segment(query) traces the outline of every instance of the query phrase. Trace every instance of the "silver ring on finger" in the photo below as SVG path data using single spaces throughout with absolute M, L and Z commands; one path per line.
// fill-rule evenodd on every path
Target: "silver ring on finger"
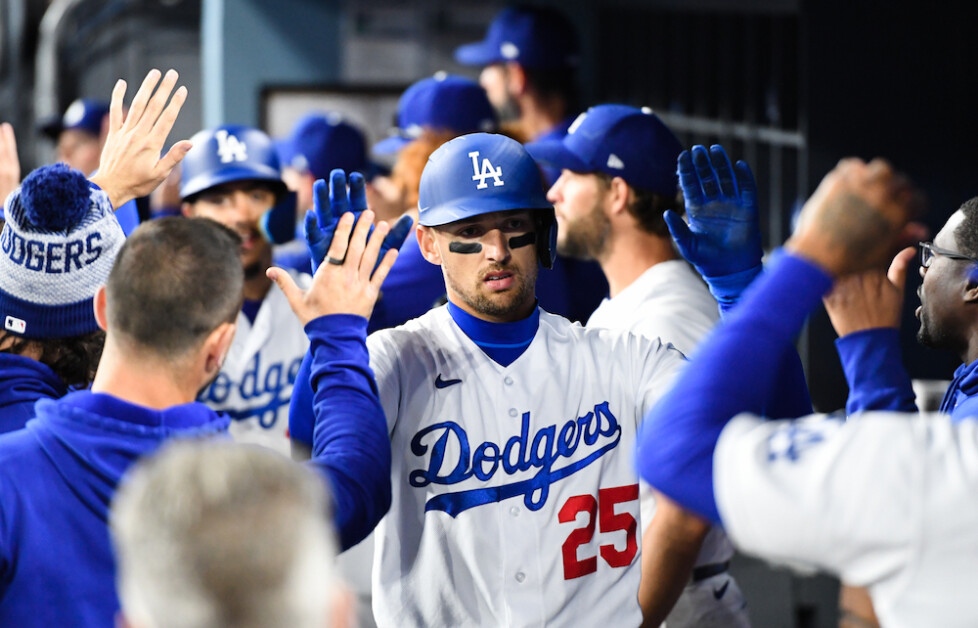
M 343 265 L 345 259 L 339 258 L 335 258 L 330 256 L 326 256 L 324 260 L 327 263 L 334 265 Z

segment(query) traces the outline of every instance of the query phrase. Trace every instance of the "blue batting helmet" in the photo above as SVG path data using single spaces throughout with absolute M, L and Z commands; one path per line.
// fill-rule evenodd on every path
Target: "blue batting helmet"
M 419 225 L 439 226 L 474 216 L 495 212 L 523 209 L 539 210 L 539 227 L 538 252 L 541 263 L 547 268 L 552 268 L 556 246 L 556 225 L 553 206 L 546 198 L 543 181 L 538 166 L 519 142 L 502 135 L 483 133 L 475 133 L 458 137 L 444 144 L 432 153 L 421 175 L 419 194 Z
M 226 125 L 198 132 L 191 139 L 193 146 L 181 163 L 181 200 L 186 201 L 198 194 L 216 186 L 239 181 L 259 181 L 267 185 L 276 194 L 276 204 L 262 217 L 260 226 L 269 240 L 274 243 L 282 243 L 292 240 L 295 234 L 296 199 L 282 179 L 279 160 L 271 139 L 260 130 L 240 125 Z

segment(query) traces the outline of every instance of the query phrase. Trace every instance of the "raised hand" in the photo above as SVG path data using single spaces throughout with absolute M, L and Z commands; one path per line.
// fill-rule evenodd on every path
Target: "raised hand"
M 108 194 L 112 207 L 117 208 L 134 198 L 147 195 L 165 179 L 191 148 L 189 140 L 178 141 L 161 159 L 162 150 L 187 95 L 187 88 L 182 86 L 173 92 L 179 74 L 171 69 L 160 79 L 160 71 L 154 69 L 148 73 L 132 101 L 127 115 L 123 111 L 123 102 L 127 85 L 121 78 L 116 84 L 111 95 L 108 132 L 101 156 L 98 172 L 90 179 Z
M 734 274 L 760 266 L 763 253 L 758 218 L 756 185 L 749 166 L 741 160 L 732 166 L 722 146 L 714 145 L 708 151 L 702 146 L 694 146 L 692 150 L 681 153 L 678 162 L 678 176 L 684 196 L 689 224 L 672 211 L 665 212 L 664 219 L 681 253 L 705 278 L 715 278 Z
M 13 128 L 9 123 L 5 122 L 0 125 L 0 208 L 10 193 L 19 186 L 21 178 L 21 172 L 15 136 Z
M 840 337 L 863 330 L 888 327 L 899 328 L 900 318 L 908 269 L 917 253 L 914 247 L 908 247 L 899 252 L 892 261 L 888 271 L 874 270 L 847 276 L 836 281 L 832 291 L 823 300 L 832 325 Z
M 314 209 L 306 211 L 305 220 L 305 230 L 308 247 L 312 261 L 312 269 L 315 273 L 326 257 L 340 219 L 347 213 L 351 213 L 357 220 L 367 207 L 364 177 L 359 172 L 350 173 L 348 189 L 346 173 L 340 169 L 335 169 L 330 174 L 329 185 L 324 179 L 317 180 L 314 185 Z M 381 244 L 379 260 L 383 258 L 387 251 L 400 248 L 407 236 L 413 221 L 410 216 L 402 216 L 395 224 Z
M 858 159 L 850 158 L 841 161 L 822 181 L 804 207 L 795 232 L 785 245 L 786 249 L 811 260 L 835 277 L 884 267 L 897 249 L 921 238 L 926 232 L 924 227 L 911 221 L 919 215 L 923 206 L 923 199 L 906 178 L 896 173 L 886 161 L 877 158 L 867 164 Z
M 382 243 L 389 234 L 390 227 L 382 222 L 372 229 L 373 211 L 365 210 L 356 215 L 352 212 L 345 212 L 336 220 L 331 233 L 331 241 L 324 258 L 327 263 L 320 264 L 314 275 L 312 286 L 306 291 L 301 290 L 287 272 L 278 268 L 269 268 L 266 275 L 281 288 L 294 312 L 303 325 L 318 317 L 333 314 L 352 314 L 369 318 L 380 293 L 381 286 L 397 256 L 397 249 L 388 250 L 381 256 Z

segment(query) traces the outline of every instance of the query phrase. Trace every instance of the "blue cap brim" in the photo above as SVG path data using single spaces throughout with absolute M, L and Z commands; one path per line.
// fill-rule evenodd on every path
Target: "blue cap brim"
M 543 165 L 579 172 L 590 172 L 595 169 L 568 149 L 561 140 L 547 140 L 525 144 L 525 148 L 534 160 Z
M 399 151 L 412 141 L 399 135 L 394 135 L 379 141 L 372 146 L 372 151 L 373 153 L 382 155 L 394 153 Z
M 481 41 L 470 44 L 462 45 L 455 50 L 454 56 L 456 61 L 462 65 L 479 66 L 489 65 L 498 62 L 502 60 L 499 52 L 498 47 L 486 41 Z

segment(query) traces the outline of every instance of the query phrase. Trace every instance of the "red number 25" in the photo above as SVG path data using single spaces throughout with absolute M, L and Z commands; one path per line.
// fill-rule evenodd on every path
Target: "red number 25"
M 597 555 L 581 559 L 577 556 L 579 546 L 590 543 L 594 535 L 596 526 L 596 514 L 599 531 L 603 534 L 624 530 L 626 538 L 626 547 L 622 550 L 617 549 L 613 543 L 600 545 L 600 556 L 612 567 L 623 567 L 631 564 L 637 552 L 637 521 L 629 512 L 615 513 L 615 506 L 620 503 L 638 500 L 639 490 L 638 484 L 598 490 L 598 499 L 591 495 L 571 496 L 557 514 L 560 523 L 574 522 L 579 512 L 587 512 L 588 518 L 584 527 L 574 529 L 568 536 L 562 546 L 564 576 L 565 580 L 577 578 L 597 571 Z

